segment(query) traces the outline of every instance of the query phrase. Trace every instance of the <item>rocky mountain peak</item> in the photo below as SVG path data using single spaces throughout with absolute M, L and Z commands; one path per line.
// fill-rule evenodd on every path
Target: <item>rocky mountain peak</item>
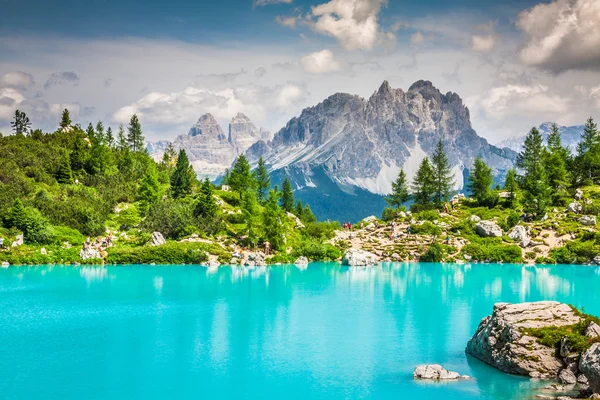
M 230 124 L 243 123 L 247 123 L 252 124 L 249 118 L 244 114 L 240 112 L 238 112 L 232 119 L 230 123 Z
M 212 114 L 206 113 L 199 118 L 196 124 L 192 126 L 188 134 L 190 136 L 208 136 L 215 137 L 219 140 L 225 140 L 226 137 L 221 127 L 216 120 Z

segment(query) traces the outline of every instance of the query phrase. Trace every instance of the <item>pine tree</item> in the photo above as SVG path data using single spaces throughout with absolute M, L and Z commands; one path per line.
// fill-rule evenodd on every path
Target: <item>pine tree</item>
M 55 176 L 58 183 L 67 184 L 73 184 L 73 176 L 71 166 L 71 162 L 68 151 L 63 151 L 59 165 Z
M 255 182 L 251 172 L 250 164 L 244 154 L 239 156 L 229 174 L 228 182 L 230 187 L 235 191 L 239 193 L 241 198 L 246 191 L 250 190 L 254 190 Z
M 137 152 L 142 151 L 144 147 L 144 137 L 142 133 L 142 130 L 140 122 L 136 114 L 131 117 L 128 129 L 127 142 L 129 146 L 132 151 Z
M 111 126 L 110 128 L 109 126 L 106 132 L 106 143 L 109 148 L 114 148 L 115 142 Z
M 548 149 L 545 160 L 545 168 L 548 178 L 548 183 L 553 190 L 552 195 L 554 202 L 559 202 L 561 197 L 567 195 L 566 190 L 569 180 L 569 175 L 567 169 L 567 164 L 569 157 L 569 151 L 566 147 L 562 147 L 560 131 L 557 125 L 553 123 L 548 139 Z
M 22 136 L 26 134 L 30 130 L 31 123 L 26 113 L 18 110 L 16 110 L 13 122 L 11 122 L 11 126 L 15 134 Z
M 83 136 L 84 134 L 80 132 L 77 132 L 76 135 L 73 148 L 70 155 L 71 165 L 71 169 L 76 172 L 84 169 L 88 158 L 89 151 L 88 146 L 84 140 Z
M 241 205 L 243 218 L 245 225 L 245 232 L 248 242 L 252 247 L 256 246 L 258 239 L 259 223 L 260 211 L 258 202 L 256 196 L 256 192 L 253 190 L 248 190 L 243 193 Z
M 90 122 L 86 130 L 86 133 L 90 141 L 95 144 L 97 142 L 96 133 L 92 124 Z
M 479 205 L 491 205 L 492 193 L 491 187 L 493 180 L 492 169 L 479 157 L 477 157 L 474 162 L 472 171 L 470 172 L 469 177 L 468 188 L 472 197 L 477 201 Z
M 415 204 L 423 206 L 428 206 L 431 202 L 435 189 L 434 172 L 427 156 L 422 161 L 412 183 L 413 197 Z
M 178 198 L 186 195 L 191 194 L 192 188 L 193 178 L 190 174 L 191 165 L 189 164 L 189 160 L 186 154 L 185 150 L 181 149 L 177 159 L 175 169 L 171 178 L 171 189 L 173 198 Z
M 98 143 L 100 144 L 104 144 L 106 141 L 106 140 L 103 123 L 100 121 L 98 121 L 96 125 L 96 138 Z
M 398 208 L 408 201 L 410 198 L 406 175 L 402 168 L 401 169 L 396 180 L 392 184 L 392 192 L 385 199 L 388 204 L 393 207 Z
M 292 212 L 294 209 L 294 205 L 295 201 L 291 182 L 287 175 L 283 182 L 282 187 L 282 191 L 280 200 L 280 204 L 283 210 L 287 212 Z
M 525 207 L 528 211 L 534 213 L 538 218 L 542 217 L 549 202 L 550 189 L 547 182 L 547 177 L 544 167 L 544 160 L 546 151 L 543 142 L 543 136 L 534 126 L 528 134 L 525 140 L 523 150 L 517 157 L 517 166 L 524 171 L 522 188 L 524 193 Z
M 173 143 L 169 143 L 163 155 L 162 160 L 161 162 L 163 166 L 167 167 L 171 167 L 173 165 L 174 161 L 176 158 L 177 154 L 172 144 Z
M 301 217 L 304 211 L 304 207 L 302 202 L 299 199 L 296 203 L 295 208 L 293 214 L 301 219 L 303 218 Z
M 584 182 L 581 183 L 593 183 L 598 177 L 598 173 L 600 169 L 600 136 L 599 138 L 597 127 L 592 118 L 590 117 L 586 122 L 581 137 L 581 139 L 577 146 L 577 156 L 576 161 L 578 174 Z
M 301 220 L 305 223 L 312 223 L 317 222 L 317 219 L 313 212 L 308 204 L 306 204 L 302 212 Z
M 140 202 L 140 210 L 144 215 L 148 212 L 152 205 L 156 203 L 160 198 L 160 186 L 158 178 L 158 174 L 154 163 L 150 163 L 145 174 L 140 183 L 137 194 L 137 198 Z
M 265 201 L 271 184 L 270 177 L 262 156 L 261 156 L 258 161 L 257 169 L 255 171 L 255 179 L 257 183 L 257 191 L 258 199 L 261 203 Z
M 454 184 L 453 180 L 454 176 L 451 171 L 447 156 L 441 139 L 440 138 L 432 157 L 432 163 L 434 187 L 433 199 L 437 207 L 439 207 L 447 200 L 451 193 Z
M 220 221 L 218 217 L 220 208 L 217 204 L 213 194 L 213 186 L 209 179 L 205 178 L 201 185 L 197 200 L 196 206 L 194 212 L 194 216 L 199 220 L 199 224 L 206 233 L 213 234 L 219 231 L 220 227 Z
M 265 232 L 265 237 L 267 241 L 269 241 L 273 249 L 278 250 L 284 249 L 286 241 L 285 233 L 286 231 L 286 221 L 287 219 L 282 209 L 278 203 L 278 194 L 272 189 L 269 193 L 265 206 L 263 216 L 263 225 Z
M 118 149 L 122 151 L 129 149 L 129 148 L 126 137 L 125 136 L 123 125 L 120 125 L 118 131 L 117 135 Z
M 509 196 L 507 200 L 509 205 L 513 206 L 517 196 L 518 189 L 517 174 L 516 169 L 512 168 L 508 170 L 505 180 L 504 190 L 508 192 Z
M 68 110 L 68 109 L 65 108 L 62 113 L 60 125 L 61 130 L 68 130 L 71 126 L 72 122 L 70 118 L 70 114 Z
M 26 224 L 27 216 L 27 212 L 23 204 L 19 198 L 15 198 L 11 207 L 7 211 L 4 225 L 10 228 L 14 227 L 18 229 L 23 230 L 23 228 Z

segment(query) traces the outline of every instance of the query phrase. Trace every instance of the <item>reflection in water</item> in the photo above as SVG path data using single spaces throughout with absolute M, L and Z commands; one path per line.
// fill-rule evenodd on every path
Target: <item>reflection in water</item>
M 3 328 L 3 339 L 0 343 L 0 369 L 15 372 L 0 377 L 0 385 L 11 398 L 36 398 L 28 379 L 35 375 L 38 386 L 48 388 L 47 399 L 88 398 L 92 392 L 99 398 L 142 397 L 147 399 L 208 397 L 223 398 L 372 398 L 517 399 L 528 397 L 538 384 L 521 378 L 505 375 L 465 355 L 463 348 L 482 318 L 491 312 L 493 303 L 560 299 L 600 316 L 599 267 L 555 266 L 533 267 L 520 265 L 387 263 L 371 268 L 352 268 L 331 264 L 312 264 L 305 268 L 285 266 L 247 268 L 236 266 L 213 269 L 197 266 L 23 267 L 0 270 L 0 324 Z M 442 363 L 446 368 L 474 376 L 475 380 L 445 385 L 422 385 L 411 380 L 415 364 Z

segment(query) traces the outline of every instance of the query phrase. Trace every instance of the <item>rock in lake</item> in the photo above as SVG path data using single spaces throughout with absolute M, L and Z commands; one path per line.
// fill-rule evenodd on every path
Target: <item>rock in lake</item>
M 511 231 L 508 233 L 508 237 L 516 241 L 519 241 L 519 245 L 522 247 L 526 247 L 528 246 L 530 242 L 530 238 L 528 236 L 527 231 L 525 227 L 520 225 L 516 225 L 518 226 L 513 227 Z
M 163 236 L 160 232 L 155 231 L 154 233 L 153 231 L 151 238 L 151 243 L 150 241 L 151 246 L 158 246 L 162 245 L 166 243 L 166 241 Z
M 456 372 L 445 370 L 441 365 L 437 364 L 431 364 L 429 365 L 420 365 L 415 368 L 413 375 L 414 379 L 437 380 L 448 380 L 469 379 L 470 377 L 465 375 L 463 376 Z
M 466 352 L 484 362 L 504 372 L 538 378 L 543 377 L 557 377 L 563 366 L 563 362 L 555 356 L 555 349 L 539 344 L 536 338 L 527 334 L 527 329 L 571 325 L 578 323 L 581 319 L 569 305 L 553 301 L 543 301 L 539 302 L 514 304 L 502 303 L 495 303 L 492 315 L 484 318 L 481 322 L 476 332 L 467 345 Z
M 487 220 L 478 222 L 475 226 L 475 229 L 478 234 L 483 237 L 500 237 L 504 234 L 502 230 L 495 222 Z
M 595 343 L 586 351 L 582 354 L 579 364 L 579 368 L 588 380 L 590 388 L 596 393 L 600 393 L 600 343 Z
M 353 249 L 348 249 L 344 255 L 342 263 L 343 265 L 354 266 L 371 266 L 377 263 L 378 259 L 376 255 L 369 252 L 363 250 Z
M 307 257 L 303 256 L 302 256 L 298 258 L 297 258 L 294 263 L 295 265 L 300 266 L 308 265 L 309 261 Z

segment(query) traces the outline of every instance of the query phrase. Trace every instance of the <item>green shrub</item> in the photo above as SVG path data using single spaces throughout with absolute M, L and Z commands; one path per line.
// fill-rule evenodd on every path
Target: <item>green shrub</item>
M 441 262 L 444 257 L 444 249 L 442 245 L 436 242 L 434 242 L 425 253 L 421 255 L 419 261 L 428 262 Z
M 397 208 L 389 207 L 385 207 L 383 210 L 381 219 L 384 221 L 390 221 L 394 220 L 398 218 L 400 212 L 405 212 L 406 208 L 402 206 L 402 207 Z
M 81 233 L 75 229 L 69 227 L 63 226 L 54 226 L 50 228 L 50 234 L 51 242 L 55 244 L 60 245 L 67 242 L 73 245 L 81 245 L 85 242 L 85 237 Z
M 600 215 L 600 206 L 593 204 L 585 204 L 583 205 L 582 206 L 582 214 L 588 215 L 592 215 L 596 216 Z
M 294 259 L 301 256 L 305 256 L 312 261 L 333 261 L 338 259 L 342 256 L 340 250 L 336 247 L 330 244 L 321 242 L 314 240 L 307 240 L 300 243 L 300 245 L 292 251 Z
M 427 221 L 422 224 L 414 224 L 410 226 L 412 234 L 429 235 L 433 235 L 437 236 L 442 234 L 442 229 L 439 227 L 428 221 Z
M 439 212 L 436 210 L 424 210 L 414 214 L 414 218 L 417 220 L 433 221 L 439 219 L 440 217 Z
M 135 227 L 141 222 L 141 217 L 138 208 L 135 204 L 127 204 L 126 207 L 121 210 L 116 216 L 115 220 L 120 227 L 125 226 L 130 228 Z
M 241 205 L 241 201 L 239 193 L 235 192 L 216 191 L 216 192 L 221 199 L 233 207 L 238 207 Z
M 152 263 L 161 264 L 196 264 L 208 261 L 207 251 L 209 250 L 207 244 L 197 243 L 167 243 L 160 246 L 126 247 L 117 247 L 108 249 L 108 255 L 107 262 L 114 264 L 148 264 Z
M 303 235 L 309 238 L 321 240 L 323 241 L 331 239 L 335 236 L 335 231 L 340 228 L 339 222 L 335 221 L 333 222 L 319 222 L 307 223 L 302 231 Z
M 290 264 L 294 262 L 297 257 L 291 254 L 281 253 L 280 253 L 271 257 L 267 260 L 268 264 Z
M 141 225 L 141 227 L 150 231 L 160 231 L 166 238 L 179 239 L 194 232 L 196 220 L 193 215 L 194 205 L 192 201 L 167 199 L 166 200 L 155 203 L 150 209 L 146 218 Z
M 498 223 L 501 228 L 505 231 L 508 231 L 518 224 L 520 220 L 520 213 L 517 212 L 513 210 L 511 210 L 506 217 L 499 219 Z
M 473 260 L 482 261 L 498 262 L 517 263 L 522 262 L 522 252 L 520 247 L 516 245 L 506 245 L 495 243 L 490 243 L 483 242 L 479 243 L 470 243 L 464 246 L 462 250 L 462 254 L 466 254 L 471 256 Z

